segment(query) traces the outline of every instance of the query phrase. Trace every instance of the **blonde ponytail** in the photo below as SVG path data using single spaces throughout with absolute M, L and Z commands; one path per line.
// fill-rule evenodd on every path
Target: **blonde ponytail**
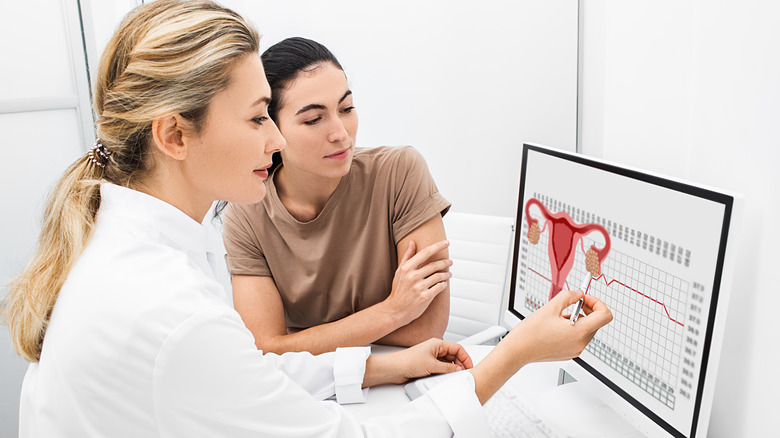
M 142 187 L 154 163 L 154 153 L 149 147 L 152 120 L 167 114 L 176 113 L 189 120 L 197 133 L 202 128 L 210 100 L 228 85 L 233 65 L 242 57 L 253 54 L 258 56 L 259 35 L 238 13 L 207 0 L 157 0 L 134 9 L 124 20 L 106 46 L 100 61 L 93 102 L 98 119 L 96 132 L 105 148 L 97 163 L 89 156 L 80 158 L 64 173 L 48 201 L 36 252 L 28 266 L 9 286 L 2 310 L 3 323 L 8 325 L 15 350 L 30 362 L 41 358 L 43 340 L 54 304 L 69 273 L 89 241 L 100 202 L 99 183 L 105 181 L 136 189 Z
M 9 289 L 3 308 L 3 323 L 8 325 L 15 351 L 30 362 L 39 360 L 43 338 L 51 312 L 60 290 L 72 267 L 88 242 L 100 200 L 99 185 L 102 169 L 87 158 L 83 157 L 72 164 L 61 177 L 47 202 L 42 229 L 34 256 L 22 273 L 9 284 Z

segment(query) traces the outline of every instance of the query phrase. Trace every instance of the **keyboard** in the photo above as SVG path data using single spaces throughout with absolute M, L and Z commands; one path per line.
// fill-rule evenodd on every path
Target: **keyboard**
M 484 406 L 484 410 L 495 438 L 569 438 L 569 436 L 554 430 L 550 425 L 545 423 L 534 405 L 510 382 L 502 387 Z M 449 375 L 438 375 L 416 380 L 406 384 L 405 390 L 410 399 L 415 399 L 443 380 L 447 379 Z
M 567 436 L 556 431 L 549 425 L 545 423 L 533 404 L 512 385 L 508 384 L 503 386 L 484 406 L 486 416 L 495 438 L 567 438 Z

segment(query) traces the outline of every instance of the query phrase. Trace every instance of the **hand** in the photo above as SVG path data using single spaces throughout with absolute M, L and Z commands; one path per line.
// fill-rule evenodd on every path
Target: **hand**
M 440 293 L 446 289 L 448 280 L 452 275 L 449 271 L 452 261 L 447 259 L 428 262 L 431 258 L 448 247 L 450 243 L 445 240 L 431 245 L 416 253 L 416 243 L 411 241 L 401 261 L 393 279 L 391 294 L 384 302 L 393 316 L 399 319 L 399 327 L 406 325 L 417 318 L 426 310 L 433 299 Z
M 563 313 L 567 307 L 577 302 L 583 295 L 583 291 L 561 291 L 551 300 L 522 321 L 472 370 L 475 380 L 475 390 L 480 402 L 484 404 L 503 384 L 523 366 L 532 362 L 566 360 L 579 356 L 598 330 L 612 320 L 612 314 L 603 302 L 592 296 L 585 296 L 582 310 L 585 314 L 573 325 Z
M 578 357 L 599 329 L 611 321 L 613 317 L 611 312 L 602 301 L 591 295 L 585 295 L 582 310 L 585 314 L 575 324 L 571 324 L 568 315 L 563 314 L 567 307 L 577 302 L 583 295 L 583 291 L 561 291 L 551 300 L 520 323 L 502 342 L 508 342 L 516 348 L 524 349 L 523 354 L 531 362 L 565 360 Z
M 463 347 L 455 343 L 434 338 L 398 352 L 371 356 L 367 362 L 363 387 L 389 383 L 400 384 L 414 378 L 427 376 L 433 374 L 443 374 L 473 368 L 473 362 Z

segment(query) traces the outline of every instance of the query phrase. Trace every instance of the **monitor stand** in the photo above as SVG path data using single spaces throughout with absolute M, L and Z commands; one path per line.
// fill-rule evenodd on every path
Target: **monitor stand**
M 558 430 L 568 436 L 580 438 L 639 438 L 644 436 L 641 432 L 601 400 L 591 395 L 584 384 L 579 382 L 562 368 L 559 368 L 557 385 L 538 394 L 535 399 L 540 414 Z

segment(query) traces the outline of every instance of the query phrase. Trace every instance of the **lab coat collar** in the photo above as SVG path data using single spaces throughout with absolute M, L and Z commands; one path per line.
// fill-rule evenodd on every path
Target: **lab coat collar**
M 134 224 L 144 224 L 144 228 L 158 232 L 178 247 L 197 253 L 203 254 L 207 252 L 208 246 L 207 233 L 204 227 L 179 209 L 168 203 L 145 193 L 110 183 L 102 183 L 100 187 L 101 201 L 98 216 L 109 215 L 127 219 Z

